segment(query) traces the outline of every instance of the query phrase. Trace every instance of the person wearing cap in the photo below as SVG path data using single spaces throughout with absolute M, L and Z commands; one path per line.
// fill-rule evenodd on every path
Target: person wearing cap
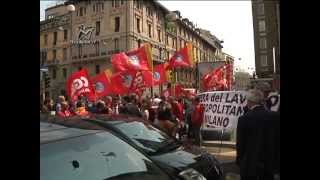
M 263 105 L 264 101 L 264 96 L 263 92 L 257 89 L 252 89 L 247 92 L 247 104 L 249 111 L 243 115 L 239 117 L 238 122 L 237 128 L 236 143 L 236 149 L 237 153 L 236 158 L 236 163 L 240 168 L 240 172 L 241 180 L 273 180 L 275 169 L 275 155 L 277 150 L 275 146 L 275 117 L 273 113 L 265 109 Z

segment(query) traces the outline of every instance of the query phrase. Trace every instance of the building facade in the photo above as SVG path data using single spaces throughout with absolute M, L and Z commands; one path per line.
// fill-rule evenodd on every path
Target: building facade
M 254 35 L 255 53 L 255 57 L 256 75 L 260 78 L 279 78 L 280 76 L 280 23 L 280 5 L 279 0 L 252 0 L 252 9 L 253 19 Z
M 193 42 L 194 60 L 198 62 L 205 61 L 216 61 L 223 57 L 221 41 L 216 38 L 209 32 L 198 28 L 186 18 L 182 17 L 179 11 L 174 11 L 177 15 L 177 20 L 173 22 L 169 22 L 166 18 L 170 11 L 156 1 L 124 0 L 116 0 L 110 1 L 103 0 L 99 1 L 67 1 L 75 6 L 75 12 L 69 12 L 61 5 L 46 9 L 46 20 L 40 23 L 40 42 L 42 56 L 41 63 L 48 67 L 51 79 L 50 96 L 55 98 L 60 94 L 64 93 L 66 78 L 72 73 L 84 67 L 88 69 L 90 77 L 98 74 L 104 70 L 111 67 L 111 56 L 116 53 L 123 52 L 140 47 L 144 43 L 150 43 L 152 48 L 153 60 L 154 65 L 167 61 L 176 51 L 185 46 L 186 42 Z M 187 88 L 197 88 L 196 68 L 180 68 L 176 70 L 176 77 L 175 81 Z M 161 86 L 152 88 L 155 93 L 159 94 L 167 86 Z

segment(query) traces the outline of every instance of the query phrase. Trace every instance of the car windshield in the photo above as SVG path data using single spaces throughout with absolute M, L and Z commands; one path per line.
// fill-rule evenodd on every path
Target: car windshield
M 45 180 L 55 180 L 59 179 L 78 180 L 98 180 L 137 179 L 157 179 L 166 180 L 171 179 L 165 174 L 146 157 L 122 140 L 107 132 L 98 133 L 71 138 L 40 145 L 40 179 Z
M 157 154 L 158 153 L 162 153 L 165 148 L 166 147 L 170 145 L 171 147 L 175 147 L 177 146 L 172 146 L 172 144 L 177 144 L 176 140 L 170 137 L 165 133 L 148 124 L 143 124 L 145 123 L 137 121 L 127 122 L 122 121 L 120 122 L 114 123 L 114 126 L 127 136 L 133 141 L 140 147 L 144 149 L 149 155 Z

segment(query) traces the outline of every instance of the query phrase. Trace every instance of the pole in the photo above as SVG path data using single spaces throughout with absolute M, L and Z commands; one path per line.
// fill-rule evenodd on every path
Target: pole
M 276 67 L 275 54 L 275 46 L 273 46 L 273 62 L 274 70 L 274 74 L 276 74 Z
M 220 145 L 218 153 L 219 158 L 221 156 L 222 142 L 222 140 L 225 129 L 223 127 L 221 134 L 220 141 Z

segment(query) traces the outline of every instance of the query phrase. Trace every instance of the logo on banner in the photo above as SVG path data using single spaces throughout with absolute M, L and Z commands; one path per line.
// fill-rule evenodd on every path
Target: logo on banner
M 100 82 L 98 82 L 95 84 L 95 88 L 96 92 L 101 93 L 105 90 L 104 84 Z
M 81 91 L 78 93 L 81 93 L 90 92 L 88 80 L 86 77 L 82 76 L 80 78 L 76 79 L 73 80 L 72 85 L 72 90 L 71 95 L 72 95 L 77 91 Z
M 179 62 L 183 61 L 183 58 L 181 54 L 177 54 L 176 61 Z
M 129 63 L 134 64 L 132 65 L 139 66 L 140 65 L 138 56 L 134 55 L 130 56 L 129 57 Z
M 130 75 L 124 75 L 122 76 L 123 80 L 123 85 L 128 88 L 130 87 L 133 79 L 134 78 Z
M 160 80 L 160 76 L 161 77 L 159 72 L 154 72 L 153 74 L 153 78 L 158 81 Z

